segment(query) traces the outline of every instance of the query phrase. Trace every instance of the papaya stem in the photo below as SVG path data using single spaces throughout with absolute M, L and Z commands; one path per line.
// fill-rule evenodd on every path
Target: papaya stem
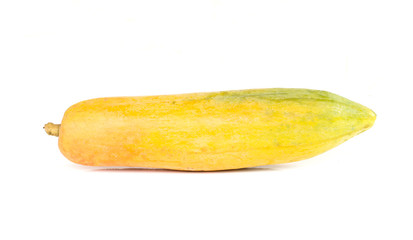
M 61 124 L 54 124 L 50 122 L 46 124 L 45 124 L 43 128 L 44 128 L 47 134 L 50 135 L 58 137 L 59 135 L 59 131 Z

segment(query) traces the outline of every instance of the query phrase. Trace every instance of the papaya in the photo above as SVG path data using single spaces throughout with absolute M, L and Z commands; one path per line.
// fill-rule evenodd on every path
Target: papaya
M 372 127 L 377 115 L 367 107 L 327 91 L 304 89 L 274 88 L 272 89 L 257 89 L 155 96 L 98 98 L 80 102 L 68 108 L 64 114 L 61 124 L 48 123 L 44 127 L 47 133 L 58 137 L 58 146 L 64 156 L 75 163 L 92 166 L 157 168 L 190 171 L 211 171 L 236 169 L 292 162 L 310 158 L 322 153 Z

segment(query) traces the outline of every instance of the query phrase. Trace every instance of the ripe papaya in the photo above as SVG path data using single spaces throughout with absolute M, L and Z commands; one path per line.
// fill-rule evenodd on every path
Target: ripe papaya
M 49 134 L 59 136 L 58 145 L 63 155 L 75 163 L 93 166 L 120 166 L 170 169 L 192 171 L 209 171 L 235 169 L 291 162 L 310 158 L 328 150 L 371 127 L 376 119 L 375 113 L 366 107 L 332 93 L 318 90 L 277 88 L 273 89 L 259 89 L 157 96 L 97 98 L 80 102 L 70 107 L 65 113 L 60 125 L 47 123 L 44 128 Z

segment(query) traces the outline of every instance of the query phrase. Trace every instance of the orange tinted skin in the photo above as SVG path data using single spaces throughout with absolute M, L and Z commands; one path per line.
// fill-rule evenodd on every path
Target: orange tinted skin
M 59 147 L 63 155 L 75 163 L 94 166 L 118 166 L 160 168 L 193 171 L 209 171 L 233 169 L 292 162 L 313 157 L 338 145 L 372 126 L 375 120 L 375 114 L 369 109 L 361 105 L 328 92 L 304 89 L 256 89 L 250 90 L 141 97 L 125 97 L 92 99 L 75 104 L 67 110 L 62 121 L 59 134 Z

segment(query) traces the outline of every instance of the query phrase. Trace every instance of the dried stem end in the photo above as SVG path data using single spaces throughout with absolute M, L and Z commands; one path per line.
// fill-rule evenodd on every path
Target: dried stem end
M 44 125 L 46 126 L 43 127 L 48 135 L 56 136 L 57 137 L 59 136 L 59 132 L 60 126 L 62 124 L 54 124 L 50 122 Z

